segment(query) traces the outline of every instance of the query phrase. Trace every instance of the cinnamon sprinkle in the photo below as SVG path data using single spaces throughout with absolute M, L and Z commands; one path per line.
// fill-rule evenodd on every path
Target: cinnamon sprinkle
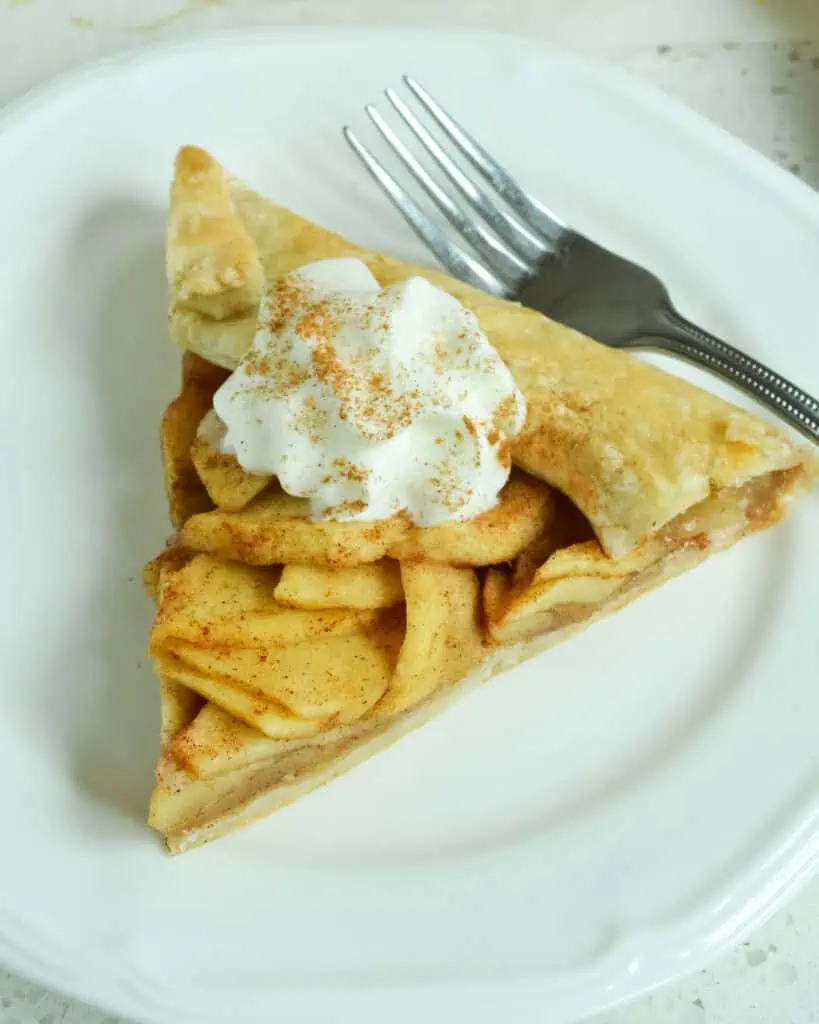
M 361 499 L 341 502 L 333 506 L 327 507 L 324 512 L 324 517 L 328 519 L 336 519 L 359 514 L 366 511 L 367 503 Z
M 369 478 L 370 474 L 362 467 L 357 466 L 345 458 L 340 457 L 333 460 L 332 464 L 342 478 L 351 482 L 365 483 Z

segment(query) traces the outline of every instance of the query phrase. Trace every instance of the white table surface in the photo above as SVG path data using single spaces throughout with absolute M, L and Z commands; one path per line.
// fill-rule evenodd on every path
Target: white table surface
M 0 104 L 51 75 L 102 55 L 160 39 L 179 38 L 208 29 L 251 25 L 362 22 L 466 25 L 515 32 L 594 55 L 632 69 L 733 132 L 819 189 L 819 4 L 811 0 L 503 0 L 216 0 L 0 0 Z M 597 1024 L 819 1024 L 819 878 L 751 940 L 706 970 L 595 1020 Z M 56 996 L 0 970 L 0 1024 L 125 1024 L 117 1019 Z

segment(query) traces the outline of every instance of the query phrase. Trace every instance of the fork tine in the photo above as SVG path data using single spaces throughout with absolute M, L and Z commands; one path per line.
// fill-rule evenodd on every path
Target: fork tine
M 412 154 L 379 113 L 372 105 L 367 105 L 366 111 L 382 135 L 411 173 L 448 219 L 478 254 L 496 271 L 508 279 L 513 286 L 518 286 L 534 274 L 535 268 L 522 260 L 478 222 L 469 218 L 463 211 L 428 173 L 423 166 Z
M 349 127 L 345 126 L 342 132 L 346 140 L 413 230 L 446 268 L 455 276 L 478 288 L 499 296 L 506 296 L 510 294 L 508 286 L 476 260 L 450 241 L 444 233 L 429 219 L 421 208 L 404 190 Z
M 489 198 L 453 161 L 393 89 L 384 90 L 389 100 L 410 129 L 414 133 L 443 170 L 461 192 L 478 211 L 500 238 L 515 248 L 526 260 L 537 263 L 550 251 L 549 247 L 517 220 L 494 204 Z
M 511 207 L 518 214 L 553 245 L 567 229 L 567 225 L 521 188 L 512 176 L 453 118 L 436 101 L 414 78 L 405 74 L 404 82 L 438 124 Z

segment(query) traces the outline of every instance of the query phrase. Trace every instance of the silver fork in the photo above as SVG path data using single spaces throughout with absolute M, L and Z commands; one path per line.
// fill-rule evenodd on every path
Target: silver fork
M 497 296 L 514 299 L 613 347 L 654 348 L 686 359 L 730 381 L 770 409 L 811 440 L 819 445 L 819 400 L 747 354 L 685 319 L 676 310 L 663 283 L 648 271 L 602 247 L 569 227 L 530 194 L 412 77 L 404 75 L 404 82 L 422 110 L 492 186 L 494 198 L 463 171 L 404 99 L 393 88 L 386 89 L 387 98 L 405 124 L 469 206 L 465 206 L 439 184 L 372 104 L 365 108 L 377 129 L 418 183 L 478 256 L 472 256 L 448 237 L 348 126 L 343 129 L 346 140 L 417 235 L 454 276 Z

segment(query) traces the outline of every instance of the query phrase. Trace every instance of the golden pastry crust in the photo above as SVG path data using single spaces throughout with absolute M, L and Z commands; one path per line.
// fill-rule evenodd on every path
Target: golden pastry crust
M 178 153 L 171 195 L 171 208 L 167 231 L 166 270 L 173 307 L 220 321 L 249 313 L 254 314 L 260 300 L 264 279 L 257 248 L 234 207 L 224 170 L 206 152 L 195 147 L 185 147 Z
M 360 257 L 384 286 L 417 273 L 446 290 L 470 308 L 512 372 L 528 403 L 527 427 L 513 446 L 515 463 L 565 493 L 590 521 L 604 550 L 612 557 L 622 557 L 658 529 L 718 488 L 733 487 L 762 474 L 802 463 L 806 454 L 779 430 L 685 381 L 646 364 L 624 352 L 607 348 L 518 304 L 494 298 L 429 268 L 411 265 L 365 250 L 269 201 L 233 179 L 228 184 L 237 236 L 251 237 L 267 279 L 272 280 L 300 266 L 326 258 L 348 256 Z M 218 320 L 171 291 L 171 333 L 176 343 L 224 366 L 233 368 L 251 343 L 255 327 L 255 307 L 229 320 Z

